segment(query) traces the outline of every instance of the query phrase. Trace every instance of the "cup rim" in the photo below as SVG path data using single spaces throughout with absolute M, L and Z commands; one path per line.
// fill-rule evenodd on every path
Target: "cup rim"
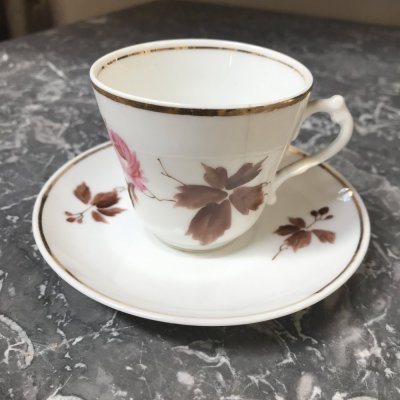
M 90 69 L 90 77 L 94 90 L 100 94 L 112 100 L 125 105 L 141 109 L 171 114 L 202 116 L 226 116 L 250 114 L 276 110 L 296 104 L 308 96 L 312 90 L 313 78 L 308 68 L 295 59 L 285 54 L 271 49 L 245 43 L 231 41 L 210 39 L 172 39 L 142 43 L 118 49 L 101 57 L 94 62 Z M 207 49 L 230 50 L 261 56 L 274 60 L 292 68 L 302 76 L 305 81 L 305 87 L 291 96 L 278 99 L 274 101 L 239 105 L 228 105 L 221 107 L 204 107 L 168 101 L 152 99 L 127 93 L 113 88 L 105 84 L 98 79 L 98 75 L 101 70 L 114 63 L 131 56 L 165 50 L 182 50 L 184 49 Z

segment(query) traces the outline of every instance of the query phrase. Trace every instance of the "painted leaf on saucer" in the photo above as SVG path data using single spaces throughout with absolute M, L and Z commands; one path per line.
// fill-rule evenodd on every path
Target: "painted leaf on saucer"
M 101 192 L 92 196 L 89 186 L 85 182 L 81 182 L 73 191 L 73 193 L 83 204 L 88 205 L 83 211 L 75 212 L 65 211 L 66 221 L 72 223 L 76 222 L 80 224 L 82 223 L 87 212 L 91 211 L 91 215 L 94 221 L 104 223 L 108 222 L 106 217 L 113 217 L 126 210 L 119 207 L 114 207 L 120 200 L 118 193 L 124 190 L 124 188 L 115 188 L 108 192 Z
M 97 209 L 99 213 L 104 215 L 107 216 L 112 217 L 124 211 L 125 211 L 125 209 L 117 207 L 112 207 L 110 208 Z
M 329 207 L 323 207 L 318 210 L 311 210 L 310 215 L 315 219 L 307 225 L 304 219 L 299 217 L 298 218 L 288 217 L 289 224 L 280 226 L 273 232 L 276 234 L 287 237 L 273 258 L 274 261 L 283 251 L 290 248 L 295 252 L 302 248 L 309 246 L 312 240 L 312 235 L 316 236 L 321 243 L 327 243 L 334 244 L 336 239 L 336 234 L 332 231 L 320 229 L 310 229 L 316 222 L 333 219 L 333 215 L 329 214 Z
M 311 232 L 318 237 L 319 241 L 323 243 L 334 243 L 335 241 L 335 234 L 334 232 L 320 229 L 313 229 Z
M 81 184 L 77 186 L 73 192 L 75 196 L 85 204 L 88 204 L 91 198 L 91 193 L 89 188 L 84 181 Z
M 310 231 L 301 229 L 297 231 L 290 236 L 284 242 L 296 252 L 297 250 L 308 246 L 311 242 L 311 233 Z

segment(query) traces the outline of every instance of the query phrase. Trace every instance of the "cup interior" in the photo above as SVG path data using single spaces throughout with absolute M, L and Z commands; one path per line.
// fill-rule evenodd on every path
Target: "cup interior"
M 295 60 L 283 54 L 267 49 L 255 46 L 223 41 L 203 40 L 177 40 L 149 43 L 119 50 L 100 59 L 92 66 L 91 75 L 93 83 L 105 90 L 123 97 L 167 105 L 195 108 L 227 108 L 248 107 L 276 102 L 293 98 L 306 92 L 312 86 L 312 77 L 308 69 Z

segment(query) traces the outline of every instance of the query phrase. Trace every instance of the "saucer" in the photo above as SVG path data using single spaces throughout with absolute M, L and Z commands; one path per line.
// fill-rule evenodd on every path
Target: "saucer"
M 207 252 L 186 252 L 170 248 L 146 231 L 133 210 L 118 161 L 110 143 L 105 143 L 87 151 L 61 167 L 47 182 L 38 196 L 33 213 L 33 231 L 38 248 L 47 262 L 58 275 L 76 289 L 94 300 L 126 313 L 154 320 L 180 324 L 214 326 L 247 324 L 284 316 L 309 306 L 323 299 L 344 284 L 357 269 L 367 250 L 370 234 L 369 218 L 362 200 L 350 183 L 332 168 L 324 164 L 288 181 L 278 191 L 276 204 L 267 206 L 254 227 L 244 235 L 222 248 Z M 283 161 L 286 165 L 305 155 L 292 147 Z

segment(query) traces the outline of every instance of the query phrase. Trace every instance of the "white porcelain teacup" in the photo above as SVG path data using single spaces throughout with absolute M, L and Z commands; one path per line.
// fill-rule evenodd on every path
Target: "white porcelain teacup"
M 190 250 L 205 250 L 220 247 L 246 232 L 257 220 L 267 203 L 275 202 L 275 191 L 286 179 L 299 174 L 331 157 L 346 145 L 351 136 L 353 125 L 352 118 L 341 96 L 309 102 L 313 79 L 309 70 L 293 58 L 272 50 L 252 45 L 218 40 L 187 39 L 159 41 L 127 47 L 105 55 L 93 64 L 90 74 L 98 105 L 124 171 L 133 205 L 147 228 L 163 241 L 178 248 Z M 321 151 L 277 171 L 279 164 L 291 141 L 295 138 L 304 119 L 316 112 L 327 112 L 340 126 L 340 131 L 335 141 Z

